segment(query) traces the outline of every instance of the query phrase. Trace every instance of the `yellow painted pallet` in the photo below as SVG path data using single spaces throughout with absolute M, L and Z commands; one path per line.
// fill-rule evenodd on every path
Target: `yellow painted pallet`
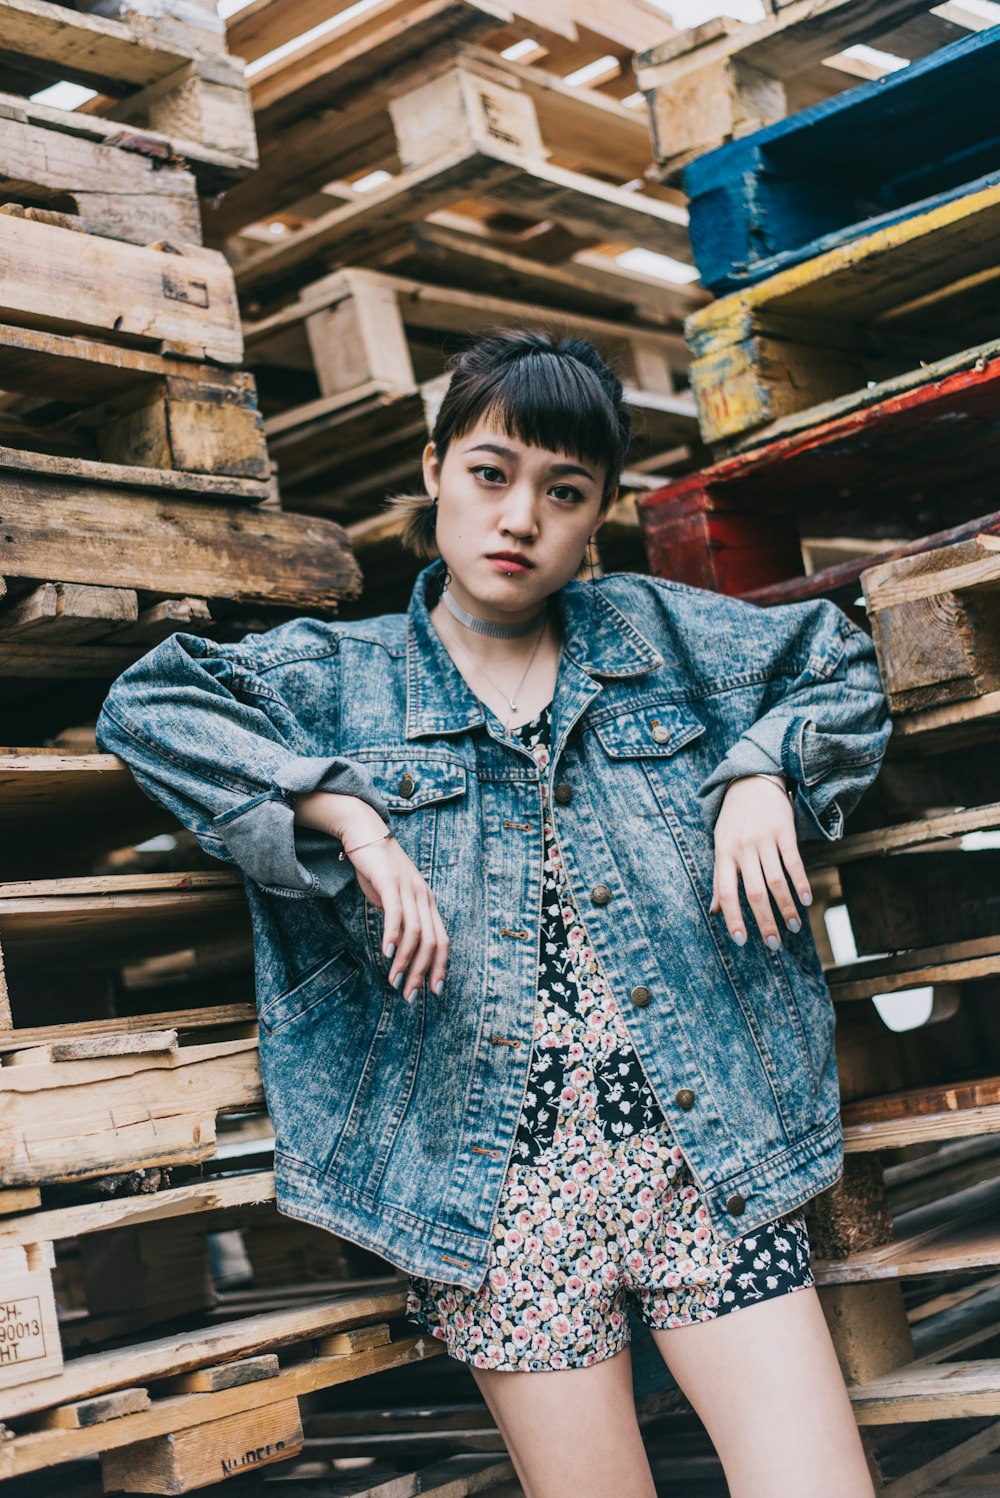
M 995 306 L 1000 287 L 995 248 L 1000 224 L 1000 185 L 995 184 L 787 269 L 751 288 L 719 299 L 688 318 L 685 328 L 694 359 L 689 372 L 704 441 L 716 443 L 741 437 L 770 423 L 796 418 L 796 425 L 808 425 L 813 407 L 856 394 L 869 400 L 880 385 L 910 374 L 914 384 L 934 377 L 934 364 L 979 343 L 995 322 Z

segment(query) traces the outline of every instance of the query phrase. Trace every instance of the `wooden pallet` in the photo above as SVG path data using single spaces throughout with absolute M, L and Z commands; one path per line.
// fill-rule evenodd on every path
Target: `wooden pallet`
M 876 400 L 880 382 L 905 380 L 910 389 L 977 360 L 984 338 L 991 336 L 995 292 L 994 241 L 1000 222 L 1000 184 L 915 216 L 784 271 L 747 290 L 724 297 L 688 318 L 687 330 L 694 357 L 690 370 L 704 440 L 717 443 L 795 414 L 801 427 L 825 417 L 816 407 L 844 396 L 856 402 L 866 388 Z M 886 387 L 889 397 L 900 387 Z
M 883 683 L 890 709 L 899 714 L 930 710 L 944 704 L 973 703 L 973 714 L 1000 696 L 997 595 L 1000 590 L 1000 537 L 985 533 L 960 543 L 869 568 L 860 575 Z
M 316 271 L 359 262 L 376 268 L 409 234 L 411 225 L 450 208 L 472 225 L 484 220 L 548 226 L 532 249 L 537 257 L 552 260 L 579 250 L 608 240 L 689 258 L 685 209 L 661 189 L 631 190 L 624 184 L 641 176 L 649 149 L 636 114 L 611 99 L 477 49 L 463 48 L 456 58 L 430 72 L 422 65 L 419 80 L 394 95 L 390 88 L 373 97 L 378 115 L 368 128 L 375 133 L 369 170 L 384 166 L 391 178 L 376 189 L 358 195 L 348 182 L 313 196 L 300 213 L 287 212 L 278 220 L 287 231 L 260 248 L 259 238 L 228 242 L 242 297 L 258 300 L 315 279 Z M 353 148 L 348 159 L 323 166 L 326 183 L 361 160 Z M 281 164 L 286 182 L 296 182 L 296 162 L 283 142 Z M 210 215 L 205 230 L 211 242 L 219 242 Z M 350 132 L 338 132 L 335 138 L 343 147 Z M 246 213 L 257 214 L 267 202 L 266 198 Z M 305 158 L 311 169 L 314 151 Z
M 773 7 L 766 20 L 746 26 L 723 17 L 687 31 L 640 56 L 636 63 L 637 78 L 650 103 L 656 157 L 664 181 L 677 181 L 684 166 L 708 151 L 811 106 L 873 74 L 869 65 L 842 55 L 843 50 L 861 43 L 906 59 L 918 59 L 990 23 L 958 6 L 950 6 L 945 16 L 934 14 L 926 0 L 791 0 Z
M 1000 516 L 986 516 L 997 458 L 997 392 L 1000 387 L 1000 344 L 990 344 L 970 353 L 951 371 L 929 382 L 903 381 L 899 390 L 863 391 L 847 410 L 812 411 L 816 424 L 773 435 L 757 433 L 729 457 L 642 496 L 638 511 L 651 570 L 660 575 L 769 604 L 792 598 L 767 589 L 797 575 L 805 581 L 795 597 L 829 595 L 839 602 L 858 596 L 857 581 L 865 567 L 964 538 L 964 532 L 1000 530 Z M 805 527 L 814 539 L 826 532 L 859 540 L 856 558 L 822 568 L 805 580 L 801 544 Z M 875 513 L 870 503 L 874 485 L 880 499 Z M 889 527 L 901 539 L 885 540 Z
M 345 520 L 371 515 L 389 489 L 420 485 L 420 454 L 447 357 L 479 333 L 498 326 L 538 328 L 593 339 L 615 365 L 624 381 L 637 432 L 628 466 L 669 471 L 679 452 L 688 462 L 697 439 L 693 401 L 683 387 L 686 350 L 678 335 L 654 328 L 618 324 L 413 281 L 352 268 L 304 288 L 298 302 L 245 329 L 248 360 L 262 394 L 270 454 L 277 460 L 283 495 L 297 509 L 331 514 Z
M 698 159 L 684 169 L 684 186 L 689 199 L 691 245 L 703 284 L 718 294 L 742 288 L 783 269 L 996 181 L 1000 136 L 988 104 L 990 83 L 1000 60 L 1000 27 L 969 36 L 899 71 L 845 92 Z
M 134 477 L 152 470 L 130 470 L 119 484 L 68 460 L 8 467 L 4 490 L 5 550 L 3 563 L 8 584 L 8 601 L 13 601 L 13 579 L 24 583 L 22 595 L 44 579 L 102 588 L 143 590 L 158 597 L 221 599 L 252 605 L 331 611 L 339 598 L 355 598 L 360 590 L 360 570 L 347 547 L 345 532 L 335 522 L 284 513 L 267 506 L 237 508 L 220 500 L 196 475 L 170 475 L 177 482 L 150 488 Z M 84 661 L 59 666 L 55 646 L 13 642 L 0 650 L 0 674 L 11 676 L 80 674 Z M 108 679 L 121 668 L 125 648 L 114 645 L 113 622 L 108 645 L 89 641 L 91 675 Z M 143 651 L 132 644 L 127 651 L 132 660 Z M 236 480 L 225 480 L 228 502 Z M 319 539 L 316 524 L 330 527 Z
M 26 109 L 29 97 L 54 82 L 68 80 L 98 91 L 85 111 L 106 120 L 154 132 L 170 153 L 185 158 L 208 191 L 247 174 L 257 162 L 252 112 L 240 60 L 228 56 L 220 45 L 222 37 L 208 25 L 184 24 L 168 13 L 160 21 L 124 5 L 121 20 L 71 9 L 48 0 L 4 0 L 0 8 L 0 90 Z M 79 116 L 70 111 L 53 111 L 48 118 L 66 131 Z M 175 7 L 190 18 L 191 8 Z
M 633 92 L 631 56 L 638 46 L 653 43 L 672 32 L 668 22 L 638 4 L 547 5 L 543 15 L 536 7 L 509 5 L 503 0 L 386 0 L 268 63 L 265 57 L 311 28 L 332 21 L 346 9 L 345 0 L 311 0 L 293 7 L 276 0 L 258 0 L 230 18 L 230 48 L 254 64 L 251 93 L 260 145 L 261 167 L 253 182 L 232 192 L 210 217 L 215 236 L 234 235 L 242 226 L 286 208 L 340 176 L 356 177 L 383 165 L 393 151 L 384 120 L 385 90 L 413 84 L 462 43 L 483 43 L 503 78 L 529 77 L 531 70 L 513 74 L 499 54 L 529 36 L 538 43 L 532 60 L 560 78 L 597 57 L 609 57 L 608 76 L 590 91 L 612 100 Z M 634 128 L 619 137 L 619 146 L 630 140 L 629 160 L 639 151 L 648 159 L 648 144 L 637 127 L 645 124 L 634 110 Z

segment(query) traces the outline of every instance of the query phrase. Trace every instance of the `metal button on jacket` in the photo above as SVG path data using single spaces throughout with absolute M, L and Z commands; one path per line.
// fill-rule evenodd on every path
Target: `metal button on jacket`
M 743 1214 L 746 1204 L 744 1198 L 738 1193 L 731 1196 L 726 1203 L 728 1213 L 733 1216 L 738 1216 Z
M 406 772 L 400 781 L 397 788 L 399 794 L 405 797 L 409 797 L 413 794 L 415 787 L 414 781 L 410 775 Z
M 668 741 L 670 737 L 670 729 L 663 725 L 655 725 L 652 729 L 652 737 L 656 743 L 664 743 Z
M 649 988 L 644 985 L 638 985 L 631 990 L 630 997 L 633 1003 L 639 1007 L 644 1007 L 649 1004 L 652 996 Z
M 611 891 L 607 885 L 599 883 L 591 888 L 590 896 L 593 903 L 599 906 L 607 905 L 612 898 Z
M 567 804 L 572 800 L 573 792 L 573 787 L 567 783 L 563 782 L 556 784 L 554 788 L 554 797 L 557 802 L 561 804 Z
M 690 1110 L 694 1105 L 696 1100 L 696 1096 L 693 1090 L 685 1088 L 678 1091 L 675 1096 L 675 1101 L 679 1107 L 685 1110 Z

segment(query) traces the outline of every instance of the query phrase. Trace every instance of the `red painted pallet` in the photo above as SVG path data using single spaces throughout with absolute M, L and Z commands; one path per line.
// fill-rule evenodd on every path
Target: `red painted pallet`
M 974 519 L 974 530 L 989 530 L 1000 500 L 1000 344 L 994 344 L 935 382 L 901 390 L 859 409 L 835 413 L 826 421 L 742 450 L 706 469 L 683 477 L 638 499 L 638 512 L 651 573 L 768 603 L 848 588 L 875 559 L 870 556 L 805 577 L 799 540 L 803 525 L 836 522 L 833 534 L 873 534 L 862 527 L 874 500 L 880 523 L 891 517 L 897 535 L 886 539 L 885 558 L 923 548 L 928 530 L 962 534 Z

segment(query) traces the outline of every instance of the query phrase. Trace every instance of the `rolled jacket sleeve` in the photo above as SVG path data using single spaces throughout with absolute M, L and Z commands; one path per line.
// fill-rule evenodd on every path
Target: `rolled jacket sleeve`
M 112 684 L 100 712 L 96 732 L 98 748 L 121 758 L 144 793 L 170 810 L 210 855 L 234 864 L 265 890 L 290 897 L 336 896 L 355 875 L 350 861 L 337 858 L 342 843 L 331 835 L 294 823 L 294 795 L 320 790 L 357 797 L 374 808 L 389 826 L 389 810 L 364 767 L 344 757 L 306 754 L 302 731 L 288 705 L 256 671 L 245 642 L 235 647 L 177 631 L 132 665 Z
M 774 692 L 778 699 L 741 735 L 698 791 L 713 827 L 731 780 L 754 773 L 783 774 L 793 792 L 796 832 L 800 840 L 823 838 L 833 841 L 843 836 L 845 820 L 876 776 L 893 728 L 871 638 L 828 599 L 810 604 L 788 605 L 769 611 L 783 616 L 775 635 L 777 649 L 798 651 L 808 643 L 809 657 L 797 674 L 775 673 Z

